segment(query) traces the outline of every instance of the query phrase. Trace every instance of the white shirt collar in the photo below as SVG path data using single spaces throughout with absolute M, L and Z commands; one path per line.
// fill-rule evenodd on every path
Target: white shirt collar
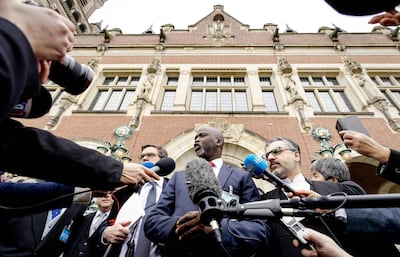
M 305 189 L 309 190 L 310 189 L 310 185 L 306 180 L 303 174 L 302 173 L 298 173 L 293 179 L 293 181 L 290 181 L 290 179 L 286 178 L 282 180 L 287 183 L 294 189 Z
M 216 169 L 217 168 L 218 170 L 221 169 L 223 162 L 222 158 L 218 158 L 211 161 L 214 163 Z

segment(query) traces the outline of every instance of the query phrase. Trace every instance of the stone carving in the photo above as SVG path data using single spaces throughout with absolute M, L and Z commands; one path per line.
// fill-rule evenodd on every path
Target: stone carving
M 244 125 L 242 124 L 232 124 L 230 123 L 226 120 L 222 118 L 216 118 L 209 122 L 208 123 L 209 126 L 219 129 L 223 134 L 225 139 L 225 141 L 232 142 L 238 142 L 244 130 Z M 203 124 L 196 124 L 195 126 L 195 130 L 197 130 L 205 125 Z
M 288 61 L 284 58 L 279 56 L 278 61 L 278 68 L 279 70 L 282 74 L 282 79 L 284 84 L 284 88 L 288 93 L 291 99 L 295 97 L 299 97 L 299 95 L 297 91 L 296 84 L 292 77 L 292 68 Z

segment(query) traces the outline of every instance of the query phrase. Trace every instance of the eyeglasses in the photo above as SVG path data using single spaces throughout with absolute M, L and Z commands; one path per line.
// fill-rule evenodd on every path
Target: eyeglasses
M 268 152 L 266 152 L 266 154 L 262 156 L 264 160 L 265 159 L 268 159 L 268 157 L 270 154 L 274 154 L 272 155 L 277 156 L 281 154 L 282 152 L 287 150 L 295 152 L 297 150 L 285 148 L 281 147 L 277 147 Z
M 154 157 L 159 155 L 155 153 L 144 153 L 140 155 L 139 154 L 139 159 L 143 159 L 145 157 Z

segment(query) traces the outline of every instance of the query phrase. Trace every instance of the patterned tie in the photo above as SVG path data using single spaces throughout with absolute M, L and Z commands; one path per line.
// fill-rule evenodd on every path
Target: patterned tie
M 51 213 L 51 218 L 53 219 L 57 217 L 59 214 L 60 216 L 61 210 L 60 208 L 57 209 L 53 209 Z
M 93 222 L 92 225 L 90 227 L 89 236 L 93 236 L 92 235 L 97 229 L 100 225 L 105 219 L 106 217 L 106 213 L 99 213 L 97 217 L 97 219 L 94 224 Z
M 147 238 L 144 233 L 143 227 L 145 222 L 145 218 L 142 218 L 142 222 L 140 227 L 138 239 L 138 247 L 136 247 L 134 253 L 134 257 L 148 257 L 150 253 L 150 246 L 151 242 Z M 155 207 L 156 199 L 156 190 L 157 182 L 153 181 L 148 183 L 152 186 L 148 193 L 147 200 L 146 199 L 145 213 L 147 214 Z

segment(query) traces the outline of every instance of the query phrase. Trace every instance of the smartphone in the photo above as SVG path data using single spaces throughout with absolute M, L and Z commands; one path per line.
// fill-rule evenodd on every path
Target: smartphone
M 280 223 L 286 228 L 288 232 L 294 236 L 300 243 L 303 247 L 305 247 L 309 249 L 315 250 L 315 248 L 313 244 L 305 239 L 304 236 L 304 230 L 305 228 L 303 224 L 298 220 L 294 217 L 289 217 L 285 216 L 280 219 Z
M 349 116 L 341 118 L 340 118 L 337 120 L 336 127 L 337 132 L 339 132 L 343 130 L 349 130 L 359 132 L 364 134 L 370 137 L 370 135 L 369 133 L 363 125 L 359 118 L 356 116 Z M 342 139 L 343 141 L 342 135 L 340 135 Z

